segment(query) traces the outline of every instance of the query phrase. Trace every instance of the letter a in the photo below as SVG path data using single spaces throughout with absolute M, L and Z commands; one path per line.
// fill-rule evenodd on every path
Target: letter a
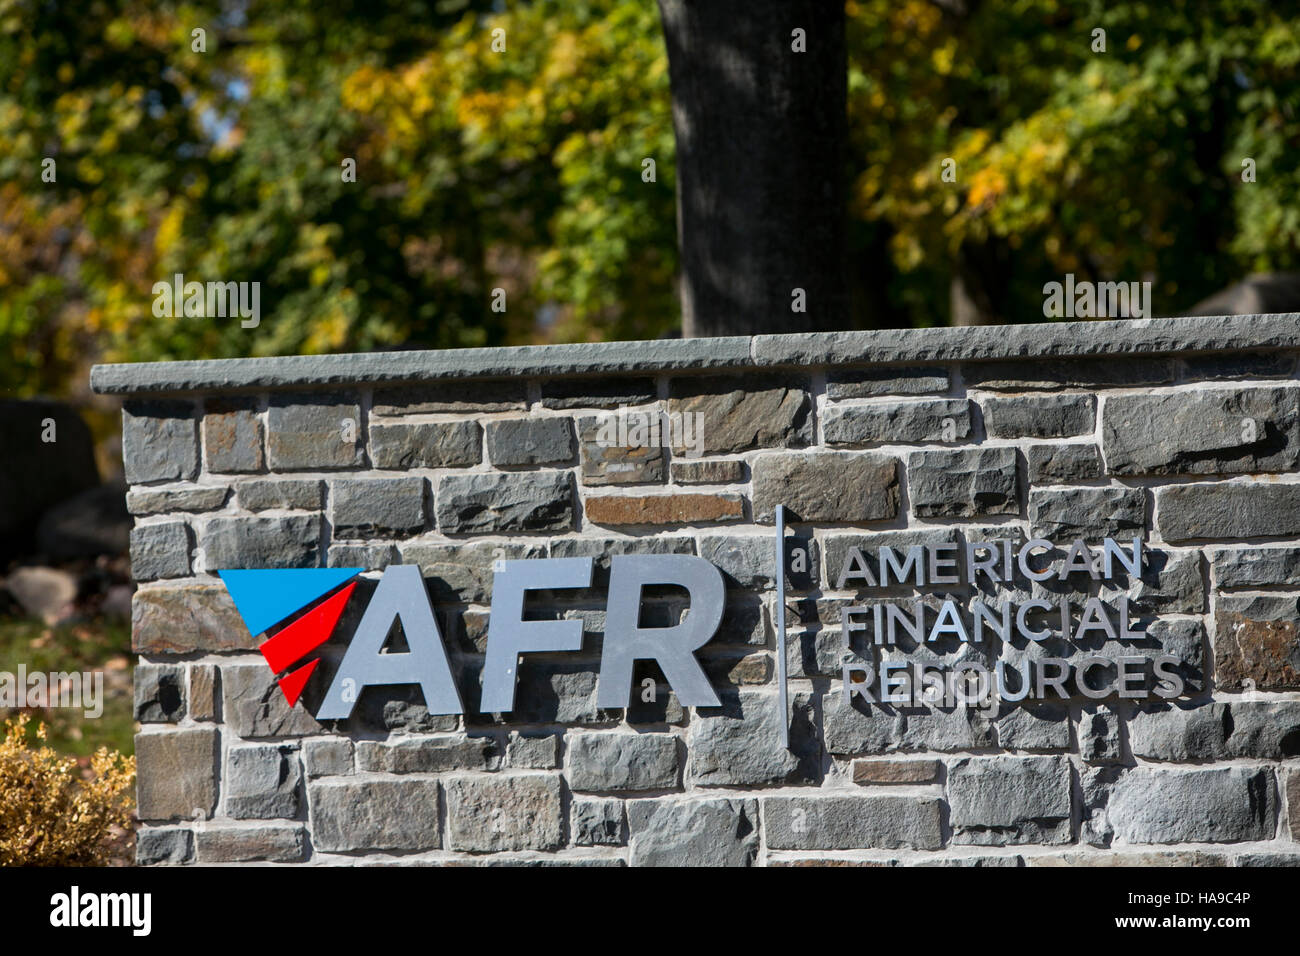
M 457 714 L 464 712 L 460 697 L 452 676 L 443 642 L 418 567 L 413 565 L 397 565 L 387 569 L 378 585 L 316 716 L 318 720 L 346 719 L 354 708 L 355 696 L 345 697 L 344 688 L 352 680 L 356 695 L 366 686 L 420 684 L 428 713 L 436 715 Z M 401 621 L 409 653 L 381 653 L 395 618 Z

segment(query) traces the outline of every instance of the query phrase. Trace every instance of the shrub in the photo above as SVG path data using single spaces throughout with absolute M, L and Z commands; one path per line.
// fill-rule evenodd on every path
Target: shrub
M 34 731 L 28 730 L 29 715 L 24 714 L 5 722 L 4 738 L 0 745 L 0 865 L 58 866 L 105 865 L 109 861 L 114 837 L 129 826 L 132 804 L 130 790 L 135 772 L 135 759 L 102 747 L 89 759 L 92 776 L 83 780 L 75 759 L 60 756 L 45 744 L 45 726 L 38 723 Z

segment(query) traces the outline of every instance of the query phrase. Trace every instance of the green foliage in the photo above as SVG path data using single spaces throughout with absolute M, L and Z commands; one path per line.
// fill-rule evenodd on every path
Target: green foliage
M 653 0 L 405 0 L 383 5 L 331 0 L 251 0 L 246 4 L 128 0 L 0 0 L 0 381 L 7 391 L 65 393 L 84 384 L 85 359 L 138 360 L 650 337 L 677 326 L 674 150 L 666 55 Z M 962 261 L 1003 263 L 984 278 L 1007 289 L 1005 319 L 1040 319 L 1041 284 L 1069 270 L 1090 279 L 1154 279 L 1156 308 L 1173 313 L 1250 270 L 1295 269 L 1300 252 L 1300 29 L 1293 7 L 1245 0 L 1170 0 L 1165 4 L 1000 0 L 947 5 L 927 0 L 848 0 L 853 263 L 861 294 L 876 297 L 862 322 L 930 325 L 947 317 L 948 278 Z M 152 287 L 181 271 L 189 280 L 260 281 L 262 323 L 243 330 L 237 319 L 154 317 Z M 57 160 L 57 183 L 40 181 L 43 158 Z M 491 311 L 492 289 L 508 291 L 508 312 Z M 1257 182 L 1241 183 L 1242 158 L 1255 159 Z M 357 182 L 342 182 L 341 162 L 356 159 Z M 207 52 L 190 49 L 194 28 L 206 29 Z M 1107 52 L 1092 51 L 1092 30 L 1106 29 Z M 657 182 L 641 181 L 643 159 L 655 159 Z M 956 160 L 957 182 L 941 180 L 941 162 Z M 506 53 L 491 48 L 496 28 L 505 29 Z

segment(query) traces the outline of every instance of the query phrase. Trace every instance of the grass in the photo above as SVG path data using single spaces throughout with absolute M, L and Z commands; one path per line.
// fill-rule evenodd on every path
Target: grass
M 0 618 L 0 671 L 16 674 L 21 664 L 29 674 L 37 672 L 103 672 L 103 713 L 96 719 L 87 718 L 81 708 L 39 708 L 32 710 L 33 720 L 47 724 L 49 745 L 60 753 L 84 758 L 103 745 L 131 756 L 135 729 L 130 661 L 130 622 L 102 618 L 51 627 L 39 619 Z M 0 721 L 18 712 L 0 708 Z

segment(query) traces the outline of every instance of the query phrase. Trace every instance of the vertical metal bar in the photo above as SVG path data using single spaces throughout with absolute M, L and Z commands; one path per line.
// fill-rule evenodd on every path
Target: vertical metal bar
M 776 541 L 776 619 L 777 641 L 777 671 L 781 728 L 781 746 L 789 750 L 789 719 L 787 685 L 787 666 L 785 608 L 784 600 L 785 592 L 785 511 L 784 506 L 778 504 L 775 509 Z

